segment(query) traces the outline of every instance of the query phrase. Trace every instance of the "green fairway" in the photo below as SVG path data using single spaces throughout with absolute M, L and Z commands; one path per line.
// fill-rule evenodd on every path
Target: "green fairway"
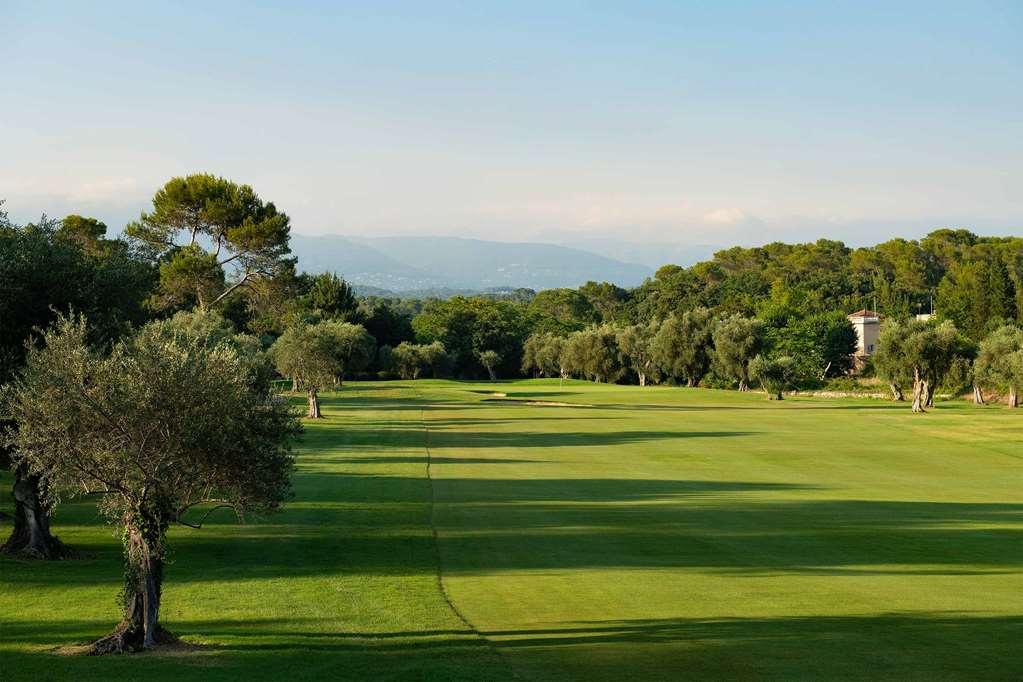
M 614 386 L 553 380 L 488 384 L 433 381 L 352 384 L 322 400 L 326 420 L 310 424 L 298 451 L 293 500 L 280 515 L 239 525 L 224 511 L 202 530 L 173 529 L 161 618 L 169 629 L 200 648 L 96 659 L 56 654 L 56 647 L 97 638 L 117 623 L 120 580 L 119 541 L 86 501 L 60 507 L 53 523 L 57 534 L 86 557 L 52 564 L 0 558 L 0 679 L 584 679 L 1023 679 L 1023 411 L 944 402 L 926 415 L 912 415 L 906 405 L 873 400 L 764 400 L 762 395 L 683 388 Z

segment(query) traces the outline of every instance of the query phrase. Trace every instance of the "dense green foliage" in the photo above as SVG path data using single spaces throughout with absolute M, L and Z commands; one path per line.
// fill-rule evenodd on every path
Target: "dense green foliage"
M 507 376 L 518 372 L 522 357 L 522 346 L 530 331 L 529 319 L 522 305 L 506 301 L 497 301 L 478 297 L 472 298 L 458 296 L 444 301 L 430 301 L 411 322 L 418 340 L 422 343 L 441 342 L 452 361 L 457 374 L 476 376 L 486 372 L 480 359 L 482 352 L 491 351 L 500 356 L 495 370 Z
M 1008 405 L 1015 408 L 1018 404 L 1018 396 L 1023 390 L 1023 329 L 1017 326 L 1007 325 L 994 331 L 980 343 L 974 373 L 977 384 L 1004 393 L 1007 397 Z
M 933 404 L 934 391 L 943 381 L 954 365 L 956 359 L 972 355 L 972 348 L 952 322 L 947 320 L 939 324 L 914 319 L 906 323 L 890 322 L 881 333 L 878 343 L 879 348 L 875 361 L 878 372 L 892 384 L 901 387 L 912 386 L 913 398 L 912 408 L 914 412 L 923 412 L 925 408 Z
M 160 284 L 158 294 L 153 303 L 156 308 L 198 307 L 204 309 L 217 305 L 233 293 L 258 281 L 272 279 L 294 268 L 294 260 L 289 258 L 290 219 L 270 202 L 263 202 L 248 185 L 238 185 L 226 179 L 208 174 L 194 174 L 184 177 L 171 178 L 152 198 L 153 210 L 126 227 L 126 235 L 160 267 Z
M 172 332 L 160 322 L 146 327 L 105 354 L 88 346 L 85 321 L 60 317 L 39 346 L 29 350 L 25 367 L 0 395 L 4 410 L 16 426 L 5 430 L 4 439 L 13 446 L 16 463 L 44 481 L 43 491 L 48 505 L 73 496 L 98 495 L 100 511 L 122 531 L 125 563 L 122 622 L 112 634 L 94 643 L 92 653 L 133 651 L 173 640 L 159 622 L 168 526 L 177 522 L 200 526 L 187 520 L 188 511 L 200 505 L 230 506 L 239 514 L 275 511 L 287 497 L 292 463 L 288 442 L 300 431 L 287 406 L 272 396 L 267 382 L 258 388 L 252 381 L 251 362 L 240 358 L 236 346 L 196 325 L 178 324 Z
M 70 216 L 71 222 L 65 223 L 44 218 L 37 223 L 21 227 L 7 222 L 5 214 L 0 213 L 0 383 L 4 382 L 23 362 L 26 342 L 34 330 L 47 327 L 59 313 L 78 312 L 86 315 L 90 321 L 90 341 L 99 344 L 109 344 L 148 317 L 144 304 L 155 278 L 154 269 L 135 257 L 126 242 L 98 237 L 98 230 L 67 228 L 90 221 L 77 216 Z
M 661 330 L 651 341 L 648 379 L 663 378 L 692 385 L 702 382 L 746 384 L 741 367 L 714 350 L 713 330 L 734 314 L 762 322 L 755 349 L 794 359 L 794 381 L 802 386 L 845 375 L 852 367 L 856 336 L 845 316 L 857 309 L 877 309 L 886 320 L 903 321 L 933 308 L 940 320 L 950 320 L 975 343 L 1000 324 L 1020 320 L 1023 313 L 1023 238 L 981 238 L 967 231 L 942 229 L 920 240 L 896 239 L 871 247 L 853 249 L 833 241 L 726 249 L 709 260 L 687 268 L 667 264 L 642 286 L 629 291 L 608 283 L 588 283 L 576 289 L 555 289 L 502 299 L 487 295 L 401 304 L 401 313 L 393 306 L 386 311 L 410 322 L 418 342 L 442 341 L 450 354 L 452 375 L 466 377 L 486 376 L 480 354 L 490 350 L 501 356 L 500 375 L 509 376 L 518 371 L 551 375 L 555 370 L 551 361 L 542 367 L 536 363 L 538 347 L 550 348 L 551 335 L 567 339 L 589 328 L 608 324 L 620 330 L 637 324 Z M 601 373 L 627 381 L 640 381 L 635 363 L 619 351 L 619 370 Z M 386 314 L 377 342 L 393 347 L 409 337 L 380 340 L 395 323 Z M 597 376 L 578 369 L 577 375 Z
M 301 324 L 288 328 L 275 342 L 269 351 L 277 370 L 284 376 L 291 379 L 295 388 L 302 387 L 309 392 L 309 418 L 320 418 L 318 392 L 341 383 L 346 373 L 358 373 L 367 367 L 376 352 L 375 341 L 362 326 L 335 320 L 326 320 L 313 324 Z

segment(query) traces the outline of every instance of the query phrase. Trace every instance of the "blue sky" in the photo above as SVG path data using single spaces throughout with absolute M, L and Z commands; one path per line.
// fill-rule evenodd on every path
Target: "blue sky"
M 449 234 L 568 242 L 591 239 L 708 244 L 831 237 L 862 244 L 895 235 L 915 236 L 942 225 L 962 225 L 984 233 L 1021 233 L 1023 211 L 1023 2 L 774 3 L 762 2 L 268 3 L 58 3 L 5 1 L 0 58 L 4 103 L 0 110 L 0 194 L 15 219 L 74 211 L 99 216 L 118 231 L 170 176 L 205 170 L 248 183 L 291 215 L 296 232 L 355 234 Z

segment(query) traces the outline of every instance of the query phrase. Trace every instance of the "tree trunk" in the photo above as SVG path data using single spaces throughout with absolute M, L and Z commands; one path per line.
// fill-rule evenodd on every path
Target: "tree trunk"
M 119 654 L 139 651 L 160 644 L 174 643 L 177 639 L 158 623 L 162 589 L 163 567 L 162 549 L 166 530 L 166 523 L 141 514 L 126 520 L 123 536 L 125 567 L 125 581 L 123 595 L 124 618 L 112 633 L 94 643 L 89 651 L 90 655 Z
M 70 550 L 56 537 L 51 534 L 49 525 L 50 509 L 43 499 L 40 477 L 34 475 L 30 475 L 21 467 L 17 467 L 14 472 L 15 476 L 13 491 L 15 502 L 14 527 L 11 535 L 0 549 L 3 553 L 38 559 L 60 559 L 71 555 Z
M 687 375 L 686 382 L 686 387 L 690 387 L 690 388 L 695 386 L 695 383 L 692 377 L 688 376 Z
M 739 384 L 738 390 L 741 392 L 745 392 L 749 390 L 748 382 L 744 379 L 740 379 Z
M 292 389 L 291 387 L 292 392 L 298 392 L 299 389 L 299 385 L 297 377 L 292 377 Z
M 1008 407 L 1013 408 L 1017 408 L 1019 405 L 1018 393 L 1017 388 L 1014 386 L 1009 388 L 1007 399 L 1007 403 Z
M 978 385 L 974 384 L 973 389 L 973 400 L 974 404 L 979 405 L 984 405 L 984 400 L 983 395 L 981 389 Z
M 929 390 L 927 381 L 917 378 L 914 382 L 912 412 L 917 413 L 921 413 L 925 412 L 926 401 Z
M 646 374 L 642 372 L 639 372 L 638 375 L 639 380 L 639 384 L 641 387 L 645 387 L 646 383 Z
M 832 365 L 832 361 L 829 361 L 828 363 L 821 374 L 820 374 L 819 378 L 822 382 L 827 376 L 828 372 L 829 372 Z
M 934 403 L 934 396 L 936 392 L 936 387 L 926 383 L 925 386 L 925 399 L 926 397 L 925 405 L 928 407 L 933 407 Z
M 901 386 L 893 382 L 892 381 L 889 385 L 893 395 L 893 400 L 901 402 L 905 400 L 905 398 Z
M 310 389 L 308 395 L 308 412 L 307 417 L 311 419 L 317 419 L 321 418 L 320 408 L 317 391 L 314 389 Z
M 775 399 L 779 401 L 783 400 L 783 393 L 780 389 L 779 391 L 777 391 L 775 395 Z
M 492 367 L 488 366 L 486 368 L 488 372 L 489 377 L 491 381 L 496 381 L 497 378 L 495 373 Z

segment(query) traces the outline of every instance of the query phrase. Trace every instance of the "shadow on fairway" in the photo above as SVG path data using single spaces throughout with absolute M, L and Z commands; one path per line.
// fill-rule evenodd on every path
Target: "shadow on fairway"
M 966 679 L 1011 680 L 1023 677 L 1023 657 L 1014 655 L 1023 636 L 1023 616 L 996 617 L 949 612 L 813 617 L 612 620 L 565 623 L 563 627 L 525 628 L 482 632 L 499 650 L 514 651 L 515 672 L 523 679 L 588 679 L 592 680 L 649 679 Z M 509 676 L 508 664 L 467 631 L 445 629 L 398 632 L 324 632 L 302 619 L 211 620 L 166 622 L 169 628 L 187 637 L 200 637 L 206 644 L 186 657 L 149 655 L 142 658 L 104 659 L 102 674 L 185 671 L 210 679 L 230 679 L 244 668 L 248 679 L 280 679 L 307 671 L 337 679 L 357 679 L 373 670 L 394 670 L 398 659 L 408 675 L 422 679 L 422 671 L 431 670 L 431 679 L 501 679 Z M 0 632 L 5 640 L 44 645 L 87 639 L 107 623 L 52 621 L 33 625 L 0 621 Z M 63 659 L 42 651 L 4 653 L 17 668 L 52 671 L 84 661 Z
M 1023 565 L 1023 504 L 1001 504 L 850 500 L 769 500 L 770 493 L 810 490 L 798 485 L 759 482 L 625 479 L 516 479 L 476 478 L 436 480 L 437 511 L 445 569 L 449 575 L 471 575 L 523 569 L 638 568 L 681 567 L 753 576 L 792 573 L 828 575 L 985 574 L 1020 570 Z M 175 561 L 167 570 L 168 584 L 255 578 L 279 578 L 358 573 L 370 575 L 432 575 L 437 567 L 429 528 L 429 482 L 411 477 L 303 473 L 295 478 L 300 497 L 288 510 L 262 524 L 235 525 L 228 514 L 214 515 L 204 531 L 175 530 L 169 538 Z M 118 545 L 112 537 L 108 545 L 77 547 L 93 556 L 97 568 L 83 571 L 83 562 L 58 562 L 39 572 L 32 564 L 5 561 L 0 584 L 43 585 L 110 583 L 114 595 L 120 574 Z
M 421 464 L 425 465 L 429 462 L 434 465 L 455 464 L 544 464 L 543 460 L 504 458 L 443 457 L 429 457 L 424 455 L 420 456 L 390 457 L 386 456 L 370 457 L 343 457 L 331 460 L 326 460 L 334 464 Z
M 606 410 L 618 410 L 632 412 L 655 411 L 678 412 L 734 411 L 760 411 L 785 409 L 796 411 L 822 410 L 826 411 L 843 410 L 890 410 L 910 412 L 909 403 L 853 404 L 820 404 L 819 402 L 812 404 L 792 400 L 779 402 L 765 400 L 759 403 L 744 405 L 711 403 L 696 405 L 654 404 L 639 402 L 627 404 L 613 403 L 572 406 L 581 409 Z
M 591 447 L 605 447 L 646 442 L 701 438 L 724 438 L 756 435 L 751 431 L 654 431 L 650 430 L 594 432 L 588 431 L 562 431 L 552 432 L 512 431 L 508 432 L 494 431 L 473 431 L 434 429 L 431 424 L 429 435 L 430 448 L 454 448 L 459 449 Z
M 308 433 L 302 441 L 302 450 L 314 452 L 328 444 L 350 450 L 392 451 L 396 448 L 422 448 L 427 445 L 432 448 L 481 449 L 508 448 L 610 447 L 644 442 L 698 439 L 730 438 L 759 435 L 754 431 L 703 431 L 657 430 L 584 431 L 552 430 L 535 431 L 518 429 L 505 431 L 465 430 L 466 426 L 473 425 L 472 419 L 453 418 L 446 420 L 428 420 L 428 432 L 418 423 L 367 425 L 360 421 L 349 425 L 340 420 L 318 426 L 317 431 Z M 521 421 L 535 422 L 539 419 L 525 418 Z M 508 423 L 502 419 L 499 424 Z

